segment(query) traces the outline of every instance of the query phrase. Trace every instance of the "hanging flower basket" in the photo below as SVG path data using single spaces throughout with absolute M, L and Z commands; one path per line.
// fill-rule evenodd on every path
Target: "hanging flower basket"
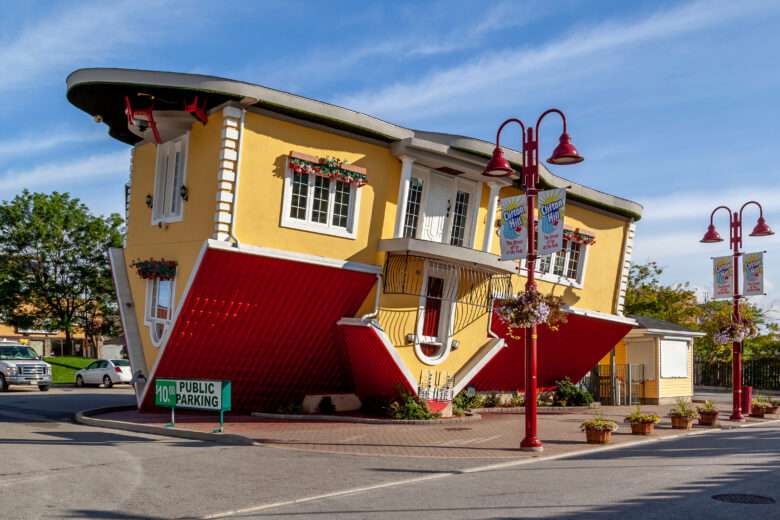
M 758 331 L 754 323 L 748 319 L 744 319 L 739 322 L 731 322 L 726 325 L 720 327 L 718 331 L 713 334 L 713 342 L 718 345 L 723 345 L 735 342 L 741 342 L 746 339 L 753 338 L 758 336 Z
M 595 236 L 586 232 L 582 231 L 578 228 L 573 229 L 566 228 L 564 231 L 564 238 L 569 241 L 580 244 L 589 245 L 594 245 L 596 241 Z
M 296 152 L 290 152 L 289 159 L 289 168 L 295 172 L 301 174 L 312 174 L 336 179 L 340 181 L 355 185 L 359 187 L 367 183 L 367 176 L 362 168 L 350 165 L 345 161 L 335 158 L 319 158 Z
M 169 280 L 174 279 L 176 274 L 177 262 L 162 259 L 160 260 L 151 259 L 147 260 L 139 260 L 132 261 L 131 267 L 135 268 L 139 276 L 143 279 L 150 279 Z
M 542 295 L 539 291 L 534 290 L 518 294 L 515 298 L 502 302 L 496 306 L 496 311 L 499 317 L 508 327 L 507 334 L 514 339 L 521 339 L 521 333 L 518 329 L 528 328 L 537 325 L 546 325 L 553 331 L 557 330 L 560 323 L 566 322 L 566 316 L 562 309 L 563 303 L 561 297 Z

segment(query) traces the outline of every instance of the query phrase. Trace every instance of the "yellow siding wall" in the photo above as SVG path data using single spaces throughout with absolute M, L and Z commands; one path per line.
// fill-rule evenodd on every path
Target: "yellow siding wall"
M 146 144 L 135 146 L 131 176 L 131 197 L 128 224 L 128 239 L 125 251 L 125 259 L 128 264 L 130 287 L 135 305 L 134 309 L 138 322 L 146 360 L 151 369 L 158 354 L 158 349 L 152 345 L 148 329 L 144 324 L 146 284 L 129 265 L 135 259 L 162 258 L 178 262 L 175 290 L 174 308 L 180 303 L 182 294 L 204 241 L 210 237 L 214 227 L 220 136 L 222 124 L 220 112 L 210 116 L 208 125 L 204 126 L 199 123 L 193 125 L 189 137 L 185 182 L 189 189 L 189 200 L 183 203 L 183 220 L 159 226 L 151 224 L 152 210 L 145 205 L 146 194 L 154 194 L 154 185 L 156 158 L 156 144 Z

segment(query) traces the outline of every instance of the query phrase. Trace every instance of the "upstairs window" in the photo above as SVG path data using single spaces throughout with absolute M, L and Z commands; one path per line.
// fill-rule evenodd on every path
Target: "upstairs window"
M 536 262 L 536 272 L 541 275 L 541 278 L 550 281 L 558 281 L 562 279 L 567 279 L 579 284 L 583 281 L 583 267 L 586 244 L 564 239 L 561 251 L 545 256 L 538 258 Z M 521 263 L 523 268 L 527 267 L 524 259 Z
M 417 234 L 418 225 L 421 209 L 423 186 L 423 181 L 416 177 L 412 177 L 410 181 L 407 201 L 407 205 L 404 222 L 404 228 L 403 237 L 416 238 Z
M 342 177 L 323 175 L 299 168 L 296 170 L 288 166 L 285 179 L 281 226 L 349 238 L 355 238 L 357 225 L 356 220 L 359 204 L 360 191 L 358 182 L 346 180 Z
M 450 245 L 463 246 L 466 232 L 466 225 L 468 217 L 469 200 L 470 194 L 464 191 L 457 191 L 455 201 L 453 212 L 453 218 L 451 232 Z
M 187 149 L 187 143 L 188 133 L 184 136 L 168 141 L 157 146 L 157 155 L 152 223 L 180 221 L 182 217 L 182 189 L 184 183 Z

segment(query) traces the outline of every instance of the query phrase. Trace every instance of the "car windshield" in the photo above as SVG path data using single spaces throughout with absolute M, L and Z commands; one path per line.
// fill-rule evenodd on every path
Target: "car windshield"
M 121 359 L 123 360 L 112 360 L 112 363 L 116 366 L 122 367 L 126 367 L 130 366 L 128 360 Z
M 35 350 L 29 347 L 21 346 L 0 346 L 0 360 L 35 360 L 38 356 Z

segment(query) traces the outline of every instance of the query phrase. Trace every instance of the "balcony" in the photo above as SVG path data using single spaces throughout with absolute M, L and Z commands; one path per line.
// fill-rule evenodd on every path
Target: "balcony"
M 501 261 L 497 255 L 460 246 L 451 245 L 443 242 L 424 240 L 407 237 L 380 240 L 378 250 L 394 254 L 408 254 L 420 257 L 438 260 L 459 265 L 463 267 L 492 274 L 511 274 L 517 272 L 517 263 L 512 261 Z

